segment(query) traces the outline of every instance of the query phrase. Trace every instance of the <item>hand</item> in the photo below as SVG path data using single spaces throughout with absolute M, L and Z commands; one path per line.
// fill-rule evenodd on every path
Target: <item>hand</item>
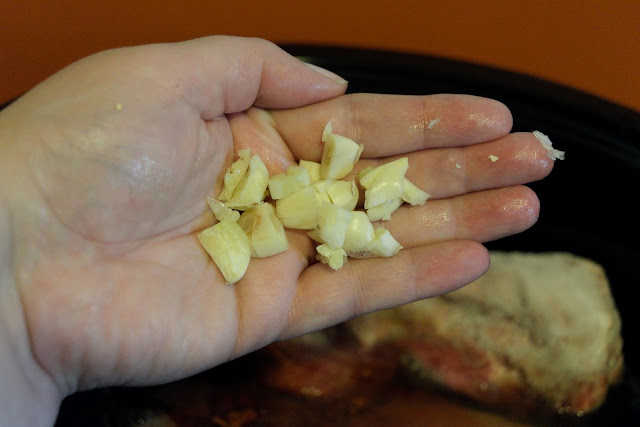
M 423 96 L 343 95 L 347 84 L 337 76 L 307 66 L 265 41 L 215 37 L 174 44 L 137 47 L 103 52 L 73 64 L 32 90 L 0 114 L 0 171 L 3 187 L 0 192 L 0 244 L 6 244 L 11 271 L 0 284 L 0 311 L 7 333 L 0 335 L 0 345 L 10 346 L 23 375 L 38 395 L 47 394 L 52 407 L 73 391 L 108 385 L 137 385 L 164 382 L 191 375 L 276 341 L 326 327 L 363 313 L 451 291 L 484 274 L 489 262 L 486 249 L 479 243 L 522 231 L 536 222 L 539 206 L 535 193 L 520 184 L 546 177 L 554 164 L 531 134 L 509 134 L 512 116 L 499 102 L 468 96 Z M 334 120 L 334 130 L 365 145 L 360 167 L 383 162 L 398 155 L 409 155 L 409 179 L 433 195 L 424 207 L 401 208 L 386 225 L 405 249 L 390 259 L 351 260 L 338 272 L 314 261 L 314 246 L 304 233 L 289 231 L 290 250 L 270 258 L 252 260 L 244 278 L 235 285 L 225 285 L 221 274 L 197 241 L 195 233 L 213 223 L 205 199 L 220 192 L 222 178 L 236 151 L 247 146 L 260 155 L 272 175 L 301 158 L 318 161 L 321 154 L 320 134 L 328 119 Z

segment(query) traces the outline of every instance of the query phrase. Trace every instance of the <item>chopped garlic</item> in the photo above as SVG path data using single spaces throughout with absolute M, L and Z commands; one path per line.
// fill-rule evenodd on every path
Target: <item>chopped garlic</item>
M 235 283 L 243 277 L 251 257 L 263 258 L 285 251 L 289 245 L 284 227 L 309 231 L 308 236 L 320 244 L 316 248 L 316 259 L 337 270 L 343 266 L 348 256 L 361 258 L 370 257 L 387 257 L 396 254 L 402 247 L 385 228 L 373 226 L 372 221 L 389 220 L 392 213 L 405 202 L 415 206 L 424 204 L 429 195 L 404 178 L 408 167 L 408 158 L 404 157 L 375 168 L 369 167 L 358 172 L 358 179 L 365 189 L 365 210 L 355 211 L 359 196 L 359 189 L 354 180 L 340 180 L 352 171 L 364 147 L 345 137 L 333 134 L 331 120 L 323 131 L 322 139 L 325 144 L 321 163 L 300 160 L 299 164 L 290 166 L 285 173 L 270 177 L 263 161 L 247 149 L 238 151 L 238 158 L 227 170 L 222 191 L 216 200 L 211 197 L 208 201 L 218 223 L 197 234 L 198 239 L 220 270 L 228 283 Z M 275 202 L 275 207 L 264 199 L 270 196 Z M 430 122 L 430 127 L 436 124 L 439 118 Z
M 548 137 L 541 132 L 537 131 L 533 131 L 533 135 L 540 141 L 543 146 L 547 151 L 547 157 L 553 160 L 565 160 L 565 152 L 553 148 L 552 143 Z
M 363 150 L 363 145 L 360 145 L 348 138 L 337 134 L 330 133 L 331 127 L 331 122 L 329 122 L 323 133 L 323 140 L 324 144 L 321 162 L 320 175 L 321 179 L 340 179 L 349 174 L 358 160 Z
M 374 228 L 366 213 L 362 211 L 354 211 L 348 228 L 345 235 L 345 239 L 343 244 L 343 248 L 347 253 L 354 252 L 363 251 L 375 237 L 375 233 Z
M 285 173 L 278 174 L 268 179 L 268 187 L 271 198 L 275 200 L 283 198 L 301 189 L 311 185 L 312 181 L 307 168 L 303 166 L 290 166 Z
M 318 224 L 318 212 L 319 202 L 317 192 L 312 185 L 301 189 L 288 196 L 276 201 L 276 212 L 283 225 L 288 228 L 303 229 L 310 230 L 316 228 Z
M 242 228 L 234 221 L 230 219 L 225 219 L 197 234 L 197 238 L 216 264 L 223 275 L 227 283 L 231 284 L 237 282 L 244 276 L 250 260 L 251 254 L 251 248 L 249 239 Z
M 321 240 L 332 249 L 342 248 L 352 217 L 353 212 L 349 211 L 331 203 L 324 202 L 319 206 L 318 213 L 318 233 Z
M 320 163 L 311 161 L 303 160 L 299 160 L 299 166 L 304 167 L 307 171 L 309 175 L 310 179 L 312 183 L 320 180 L 320 170 L 321 166 Z
M 227 219 L 234 221 L 238 221 L 240 216 L 239 212 L 231 209 L 227 207 L 221 202 L 217 200 L 212 198 L 208 198 L 208 203 L 215 216 L 217 220 L 221 221 Z
M 227 200 L 227 207 L 233 208 L 239 210 L 246 210 L 259 204 L 264 198 L 264 194 L 268 187 L 269 176 L 266 167 L 258 155 L 253 155 L 249 160 L 248 169 L 233 191 L 233 195 Z
M 405 178 L 404 181 L 404 190 L 402 196 L 401 195 L 402 200 L 408 203 L 413 206 L 421 206 L 425 204 L 430 195 L 417 187 L 412 182 Z
M 332 249 L 327 244 L 322 244 L 317 247 L 317 252 L 316 259 L 324 263 L 329 265 L 332 269 L 337 270 L 341 268 L 347 260 L 347 256 L 345 251 L 341 248 Z
M 359 198 L 359 191 L 354 180 L 350 181 L 332 181 L 327 183 L 326 190 L 326 194 L 330 197 L 330 202 L 347 210 L 352 211 L 355 209 Z
M 364 207 L 368 211 L 380 205 L 401 197 L 404 191 L 405 174 L 409 166 L 407 156 L 371 169 L 367 172 L 361 175 L 359 179 L 360 183 L 365 189 L 365 203 Z
M 329 120 L 324 128 L 322 133 L 321 140 L 323 143 L 326 142 L 328 136 L 333 133 L 333 130 L 332 125 L 333 121 L 331 120 Z
M 395 239 L 387 229 L 383 227 L 375 227 L 375 237 L 367 248 L 372 254 L 373 256 L 384 257 L 389 257 L 398 253 L 403 248 Z
M 398 197 L 399 198 L 392 199 L 368 209 L 366 212 L 371 222 L 381 220 L 385 221 L 390 220 L 391 214 L 397 210 L 401 206 L 403 202 L 402 198 Z
M 278 254 L 288 249 L 288 242 L 284 228 L 281 222 L 276 215 L 275 208 L 269 203 L 261 202 L 257 207 L 253 208 L 254 214 L 252 220 L 252 227 L 250 239 L 252 252 L 252 257 L 263 258 Z
M 249 166 L 249 162 L 251 155 L 249 149 L 245 149 L 238 152 L 239 159 L 232 163 L 232 164 L 228 169 L 224 177 L 224 182 L 223 189 L 218 198 L 220 201 L 225 202 L 232 197 L 233 193 L 240 182 L 244 177 Z

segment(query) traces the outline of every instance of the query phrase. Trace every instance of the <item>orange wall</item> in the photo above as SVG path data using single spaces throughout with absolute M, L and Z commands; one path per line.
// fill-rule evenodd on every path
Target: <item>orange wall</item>
M 412 1 L 350 0 L 315 2 L 273 0 L 197 1 L 142 1 L 130 0 L 92 1 L 0 0 L 0 102 L 20 94 L 53 72 L 74 60 L 96 51 L 117 46 L 163 41 L 174 41 L 211 34 L 227 34 L 264 37 L 277 42 L 301 42 L 382 48 L 452 57 L 524 72 L 591 92 L 640 111 L 640 0 L 555 0 L 460 0 Z

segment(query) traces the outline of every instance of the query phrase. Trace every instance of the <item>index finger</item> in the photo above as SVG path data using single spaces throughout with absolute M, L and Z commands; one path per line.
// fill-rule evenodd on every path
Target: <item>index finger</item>
M 445 94 L 420 96 L 365 94 L 350 94 L 296 109 L 272 111 L 272 115 L 278 131 L 296 158 L 319 160 L 322 153 L 321 131 L 329 120 L 333 120 L 333 131 L 365 145 L 362 157 L 369 158 L 403 154 L 427 148 L 458 147 L 495 140 L 510 133 L 512 125 L 512 115 L 505 105 L 495 100 L 468 95 Z

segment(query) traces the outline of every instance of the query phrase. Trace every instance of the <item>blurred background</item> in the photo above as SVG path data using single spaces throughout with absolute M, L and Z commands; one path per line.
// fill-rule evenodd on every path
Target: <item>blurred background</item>
M 276 0 L 213 1 L 199 0 L 138 1 L 132 0 L 88 1 L 3 0 L 0 4 L 0 103 L 16 97 L 65 65 L 94 52 L 114 47 L 156 42 L 172 42 L 212 34 L 222 34 L 263 37 L 278 43 L 313 44 L 371 48 L 439 56 L 462 60 L 528 74 L 585 91 L 638 111 L 640 107 L 640 2 L 636 0 L 563 0 L 512 1 L 496 0 L 401 1 L 353 0 L 311 2 Z

